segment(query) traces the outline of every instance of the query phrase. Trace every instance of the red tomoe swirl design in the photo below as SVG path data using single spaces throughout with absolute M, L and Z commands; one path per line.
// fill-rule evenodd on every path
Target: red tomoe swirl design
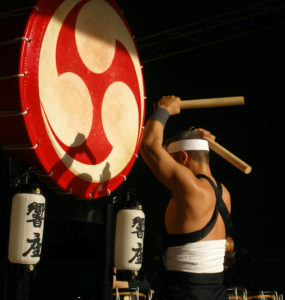
M 56 61 L 58 77 L 66 72 L 70 72 L 76 74 L 83 80 L 87 87 L 91 97 L 93 106 L 93 120 L 91 129 L 89 135 L 81 145 L 74 147 L 64 144 L 57 136 L 49 121 L 49 125 L 55 138 L 61 147 L 73 158 L 85 164 L 98 164 L 105 160 L 109 155 L 112 148 L 104 132 L 101 115 L 101 108 L 104 95 L 108 86 L 114 82 L 119 81 L 126 83 L 134 93 L 140 115 L 140 96 L 138 82 L 133 63 L 129 53 L 121 42 L 116 40 L 116 49 L 112 64 L 108 70 L 100 74 L 96 74 L 86 67 L 79 55 L 75 38 L 75 27 L 78 14 L 83 5 L 89 1 L 83 1 L 76 6 L 70 12 L 62 25 L 58 38 L 56 50 Z
M 23 64 L 28 66 L 27 74 L 22 83 L 23 96 L 31 103 L 39 98 L 39 104 L 32 105 L 27 125 L 33 127 L 34 139 L 39 142 L 39 147 L 35 150 L 46 172 L 53 174 L 52 179 L 62 188 L 84 198 L 96 198 L 107 194 L 119 185 L 125 178 L 134 162 L 138 150 L 144 114 L 144 97 L 142 73 L 135 46 L 126 22 L 118 13 L 118 9 L 113 0 L 64 0 L 40 0 L 38 4 L 42 15 L 34 14 L 26 31 L 26 36 L 31 38 L 32 42 L 25 47 Z M 103 63 L 100 62 L 100 54 L 103 58 Z M 42 122 L 37 127 L 38 121 Z M 37 83 L 35 88 L 35 78 Z

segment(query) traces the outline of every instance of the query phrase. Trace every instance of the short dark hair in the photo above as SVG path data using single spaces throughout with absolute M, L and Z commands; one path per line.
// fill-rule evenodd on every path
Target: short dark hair
M 177 133 L 171 137 L 166 139 L 165 144 L 166 148 L 170 143 L 177 141 L 189 139 L 202 139 L 204 140 L 203 136 L 198 132 L 196 130 L 188 129 L 190 130 L 181 131 Z M 210 155 L 209 156 L 209 151 L 205 150 L 187 150 L 189 151 L 185 151 L 191 156 L 191 158 L 197 161 L 203 163 L 201 162 L 209 163 Z

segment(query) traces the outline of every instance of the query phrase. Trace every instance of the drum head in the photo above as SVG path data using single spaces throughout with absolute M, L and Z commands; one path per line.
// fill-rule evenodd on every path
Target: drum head
M 25 117 L 25 123 L 31 144 L 37 146 L 34 150 L 42 168 L 50 175 L 53 181 L 65 191 L 81 198 L 98 198 L 109 194 L 125 180 L 137 156 L 144 118 L 144 88 L 142 72 L 137 50 L 128 26 L 118 7 L 114 1 L 96 0 L 40 0 L 30 17 L 25 30 L 25 37 L 31 41 L 22 45 L 20 71 L 26 75 L 20 78 L 20 87 L 21 107 L 29 112 Z

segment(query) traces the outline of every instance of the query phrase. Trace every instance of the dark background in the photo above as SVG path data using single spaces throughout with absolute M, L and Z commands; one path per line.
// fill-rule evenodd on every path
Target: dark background
M 246 175 L 213 153 L 211 159 L 213 174 L 227 186 L 232 196 L 232 217 L 234 224 L 237 261 L 227 279 L 228 286 L 242 287 L 251 290 L 276 290 L 285 292 L 284 284 L 285 280 L 284 231 L 283 143 L 284 122 L 282 101 L 284 97 L 284 50 L 285 46 L 284 27 L 284 3 L 280 1 L 181 1 L 137 1 L 117 0 L 118 4 L 121 8 L 136 39 L 139 53 L 142 62 L 146 97 L 146 120 L 151 113 L 153 103 L 164 95 L 174 94 L 184 99 L 194 99 L 233 96 L 245 96 L 245 106 L 202 109 L 183 111 L 169 120 L 165 129 L 166 136 L 193 126 L 209 129 L 217 138 L 218 142 L 252 166 L 252 172 Z M 58 197 L 47 194 L 47 216 L 42 257 L 33 280 L 34 293 L 38 299 L 72 299 L 94 293 L 94 289 L 100 289 L 104 267 L 101 259 L 104 255 L 105 219 L 102 207 L 111 200 L 106 198 L 88 202 Z M 161 248 L 162 217 L 169 195 L 165 189 L 153 176 L 139 156 L 126 181 L 113 193 L 119 197 L 131 190 L 135 190 L 135 197 L 142 203 L 146 216 L 144 275 L 147 274 L 150 279 L 156 271 L 153 263 Z M 154 52 L 146 52 L 145 47 L 150 40 L 150 35 L 188 24 L 195 24 L 195 29 L 205 27 L 204 20 L 217 21 L 212 17 L 230 12 L 237 12 L 227 22 L 231 22 L 235 16 L 245 16 L 247 12 L 239 9 L 260 3 L 249 19 L 242 20 L 239 24 L 243 26 L 235 36 L 231 36 L 229 28 L 212 31 L 208 29 L 208 36 L 214 35 L 207 45 L 200 42 L 207 39 L 200 36 L 191 37 L 199 40 L 199 47 L 188 44 L 194 42 L 187 36 L 179 40 L 169 40 L 164 46 L 164 52 L 159 55 Z M 6 199 L 7 170 L 3 159 L 2 170 L 2 218 L 8 218 L 10 201 Z M 0 3 L 3 8 L 32 3 L 26 0 L 20 3 L 13 1 L 8 4 Z M 85 215 L 91 212 L 95 215 L 94 222 L 87 222 Z M 2 244 L 1 260 L 5 262 L 5 248 Z M 253 14 L 265 10 L 269 10 L 260 17 Z M 185 52 L 177 55 L 167 55 L 177 51 Z M 232 23 L 232 31 L 237 30 L 236 23 Z M 11 277 L 16 272 L 9 266 Z M 273 10 L 278 6 L 283 4 L 283 8 Z M 182 31 L 178 29 L 174 33 L 178 34 Z M 159 36 L 154 40 L 159 41 Z
M 282 102 L 284 98 L 284 24 L 261 30 L 262 26 L 273 24 L 278 18 L 278 14 L 274 17 L 266 15 L 259 19 L 252 16 L 248 21 L 244 35 L 221 42 L 192 50 L 185 53 L 145 63 L 143 68 L 147 98 L 146 117 L 151 113 L 152 102 L 158 100 L 161 95 L 175 94 L 184 99 L 193 99 L 243 95 L 245 99 L 245 106 L 182 111 L 180 115 L 174 117 L 166 124 L 165 135 L 168 136 L 177 131 L 185 129 L 192 125 L 208 129 L 216 135 L 218 142 L 251 165 L 253 169 L 249 175 L 245 175 L 214 153 L 211 164 L 214 175 L 222 181 L 232 193 L 232 216 L 235 228 L 235 242 L 240 251 L 242 259 L 240 266 L 232 278 L 232 283 L 252 289 L 284 289 L 285 276 L 284 267 L 284 245 L 282 241 L 283 215 L 283 189 L 282 184 L 283 148 L 279 147 L 284 127 L 284 119 L 281 112 Z M 178 1 L 168 4 L 149 6 L 137 4 L 130 8 L 122 0 L 121 6 L 135 35 L 141 37 L 182 25 L 192 23 L 232 11 L 242 16 L 247 13 L 238 9 L 263 2 L 261 1 L 198 1 Z M 137 177 L 140 173 L 141 181 L 139 185 L 145 206 L 151 218 L 156 219 L 160 214 L 163 200 L 167 201 L 167 195 L 139 161 L 131 172 L 135 179 L 133 185 L 138 185 Z M 218 41 L 224 37 L 224 31 L 215 32 L 215 37 Z M 184 41 L 185 49 L 189 45 L 186 37 Z M 250 34 L 250 28 L 255 28 L 256 32 Z M 138 45 L 145 43 L 138 38 Z M 183 44 L 175 49 L 183 50 Z M 284 10 L 281 14 L 284 23 Z M 272 6 L 278 2 L 271 1 Z M 170 43 L 169 48 L 174 45 Z

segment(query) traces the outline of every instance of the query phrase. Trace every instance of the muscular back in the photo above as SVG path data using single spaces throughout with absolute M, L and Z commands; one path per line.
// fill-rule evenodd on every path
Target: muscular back
M 168 206 L 165 213 L 165 225 L 166 229 L 169 234 L 179 234 L 188 233 L 199 230 L 205 227 L 212 217 L 216 203 L 216 196 L 214 190 L 207 180 L 203 178 L 197 179 L 196 177 L 195 184 L 191 183 L 189 188 L 191 192 L 182 194 L 178 194 L 174 192 L 172 197 L 169 202 Z M 216 240 L 225 238 L 225 227 L 221 216 L 219 213 L 215 226 L 207 236 L 202 240 Z M 227 189 L 222 184 L 222 197 L 230 213 L 231 206 L 230 201 L 230 195 Z M 212 176 L 209 176 L 214 182 L 216 181 Z
M 185 151 L 180 151 L 170 154 L 162 146 L 164 125 L 159 120 L 149 120 L 144 129 L 141 143 L 140 152 L 144 160 L 153 173 L 161 183 L 171 191 L 172 197 L 167 208 L 165 215 L 165 225 L 169 234 L 176 234 L 193 232 L 202 228 L 209 222 L 213 214 L 216 202 L 215 192 L 207 180 L 203 178 L 198 179 L 195 174 L 203 174 L 209 177 L 215 182 L 212 176 L 208 162 L 201 162 L 194 159 Z M 205 240 L 218 239 L 225 239 L 225 226 L 219 214 L 216 224 L 210 233 L 204 238 Z M 175 97 L 171 96 L 164 98 L 163 107 L 167 109 L 171 115 L 176 114 L 179 109 L 179 100 Z M 223 198 L 229 211 L 230 211 L 230 194 L 223 185 Z

